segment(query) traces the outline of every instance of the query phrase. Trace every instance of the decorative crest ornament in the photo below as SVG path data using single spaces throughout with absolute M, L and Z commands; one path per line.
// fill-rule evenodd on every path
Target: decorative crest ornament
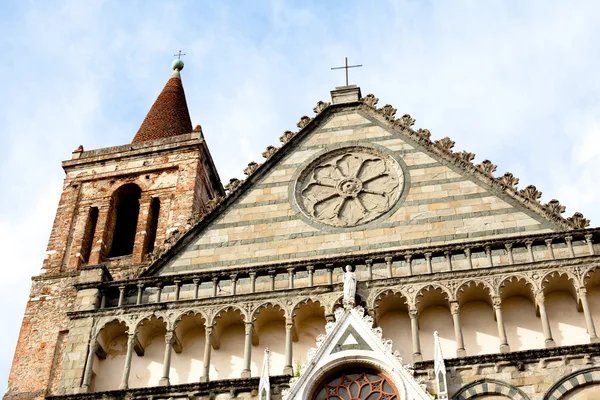
M 363 98 L 362 97 L 362 102 L 366 105 L 370 107 L 375 108 L 376 104 L 378 103 L 379 99 L 377 98 L 372 94 L 368 94 L 368 95 Z
M 397 109 L 392 106 L 388 104 L 387 104 L 378 110 L 378 112 L 382 114 L 385 118 L 391 121 L 393 121 L 395 117 L 394 117 L 397 111 Z
M 493 172 L 496 171 L 497 167 L 496 165 L 491 162 L 492 161 L 485 159 L 487 160 L 482 161 L 477 167 L 488 176 L 493 177 Z
M 244 170 L 244 174 L 248 175 L 248 176 L 255 172 L 260 166 L 262 164 L 259 164 L 253 161 L 252 160 Z
M 446 152 L 451 153 L 451 149 L 454 147 L 455 143 L 456 142 L 452 141 L 449 137 L 445 137 L 443 138 L 435 141 L 434 144 Z
M 544 206 L 549 212 L 555 215 L 560 216 L 560 214 L 564 213 L 566 209 L 566 207 L 562 205 L 561 205 L 559 201 L 555 199 L 552 199 L 545 205 Z
M 404 114 L 402 117 L 396 120 L 397 124 L 403 127 L 408 128 L 409 128 L 414 125 L 416 120 L 413 118 L 408 114 Z
M 424 129 L 420 128 L 417 130 L 417 134 L 428 141 L 430 141 L 431 133 L 428 129 Z
M 268 159 L 273 155 L 280 149 L 276 147 L 271 145 L 266 148 L 266 149 L 262 154 L 263 157 L 267 159 Z
M 475 158 L 475 155 L 476 154 L 465 151 L 460 151 L 462 152 L 455 153 L 456 157 L 460 160 L 466 163 L 471 163 L 474 158 Z
M 567 221 L 576 229 L 584 229 L 590 225 L 590 221 L 591 220 L 584 218 L 583 214 L 579 213 L 580 212 L 575 212 L 572 217 L 567 218 Z
M 224 189 L 230 194 L 238 188 L 242 181 L 241 181 L 237 178 L 231 178 L 228 183 L 229 184 L 225 185 Z
M 296 135 L 296 132 L 291 132 L 293 131 L 286 130 L 283 134 L 279 139 L 281 143 L 286 144 Z
M 519 193 L 520 194 L 526 199 L 530 201 L 537 202 L 538 202 L 540 197 L 542 196 L 542 192 L 537 190 L 536 186 L 532 185 L 528 185 L 525 189 L 520 190 Z
M 313 109 L 313 110 L 317 115 L 321 113 L 324 109 L 328 107 L 331 103 L 328 102 L 318 101 L 316 105 Z
M 308 125 L 311 121 L 313 119 L 307 116 L 302 116 L 297 124 L 298 128 L 302 129 Z
M 498 181 L 504 186 L 511 189 L 516 190 L 516 186 L 519 182 L 519 178 L 514 177 L 513 173 L 507 172 L 501 177 L 497 178 Z

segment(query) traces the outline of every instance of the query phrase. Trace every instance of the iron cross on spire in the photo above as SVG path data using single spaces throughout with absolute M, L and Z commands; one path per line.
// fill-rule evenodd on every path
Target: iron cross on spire
M 363 66 L 361 65 L 355 65 L 349 66 L 348 63 L 348 59 L 349 58 L 345 57 L 345 66 L 339 67 L 334 67 L 330 69 L 332 70 L 343 69 L 347 70 L 345 71 L 346 75 L 346 86 L 350 85 L 349 84 L 348 77 L 348 69 L 352 68 L 361 67 Z
M 186 55 L 186 54 L 181 52 L 181 50 L 179 50 L 178 54 L 173 55 L 176 56 L 177 56 L 177 57 L 179 60 L 182 55 Z

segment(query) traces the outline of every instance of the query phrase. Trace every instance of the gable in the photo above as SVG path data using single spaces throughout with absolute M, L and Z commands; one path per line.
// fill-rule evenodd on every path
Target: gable
M 166 274 L 304 260 L 316 257 L 323 258 L 342 254 L 361 254 L 377 251 L 389 251 L 429 245 L 439 245 L 563 230 L 561 225 L 537 212 L 472 173 L 450 162 L 396 128 L 372 109 L 353 103 L 342 107 L 330 107 L 324 118 L 314 121 L 280 152 L 286 152 L 273 163 L 263 166 L 258 177 L 208 224 L 196 233 L 179 252 L 162 267 L 161 273 Z M 346 222 L 335 221 L 335 205 L 307 209 L 305 191 L 308 186 L 322 177 L 317 173 L 306 179 L 307 172 L 344 162 L 341 158 L 350 153 L 363 162 L 377 163 L 380 158 L 386 166 L 384 171 L 395 174 L 402 187 L 393 193 L 387 189 L 389 183 L 381 184 L 376 190 L 388 190 L 388 200 L 394 204 L 366 204 L 371 214 L 364 220 L 360 220 L 362 210 L 348 201 L 343 205 L 343 213 L 350 214 Z M 349 182 L 348 191 L 364 183 Z M 339 185 L 339 179 L 329 186 Z M 319 219 L 314 214 L 328 217 Z

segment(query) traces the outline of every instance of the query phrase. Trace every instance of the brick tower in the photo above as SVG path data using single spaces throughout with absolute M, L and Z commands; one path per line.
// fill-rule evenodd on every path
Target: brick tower
M 87 151 L 80 146 L 72 154 L 71 159 L 61 163 L 66 174 L 60 200 L 40 275 L 35 277 L 26 309 L 9 378 L 9 386 L 5 399 L 26 399 L 41 398 L 55 392 L 58 384 L 57 371 L 65 360 L 75 363 L 86 361 L 71 358 L 73 349 L 67 343 L 66 336 L 76 334 L 77 328 L 69 320 L 65 311 L 81 310 L 94 305 L 78 302 L 74 284 L 100 268 L 103 276 L 111 276 L 116 279 L 130 276 L 143 267 L 145 258 L 172 233 L 184 228 L 189 219 L 206 213 L 213 199 L 223 196 L 223 189 L 200 126 L 192 127 L 180 74 L 184 62 L 177 59 L 173 64 L 174 71 L 148 113 L 131 144 Z

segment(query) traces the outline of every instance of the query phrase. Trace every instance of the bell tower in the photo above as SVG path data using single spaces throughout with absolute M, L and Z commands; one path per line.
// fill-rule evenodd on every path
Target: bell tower
M 174 231 L 193 215 L 206 213 L 210 201 L 225 194 L 200 126 L 192 127 L 181 76 L 184 65 L 181 59 L 173 61 L 173 73 L 151 108 L 130 144 L 87 151 L 80 145 L 72 154 L 71 159 L 61 163 L 66 175 L 61 196 L 40 275 L 34 278 L 9 378 L 9 389 L 5 398 L 38 398 L 57 392 L 60 366 L 69 353 L 66 338 L 73 326 L 66 313 L 76 307 L 76 291 L 72 285 L 82 280 L 86 270 L 104 270 L 104 275 L 116 280 L 126 277 L 143 266 L 146 258 Z

